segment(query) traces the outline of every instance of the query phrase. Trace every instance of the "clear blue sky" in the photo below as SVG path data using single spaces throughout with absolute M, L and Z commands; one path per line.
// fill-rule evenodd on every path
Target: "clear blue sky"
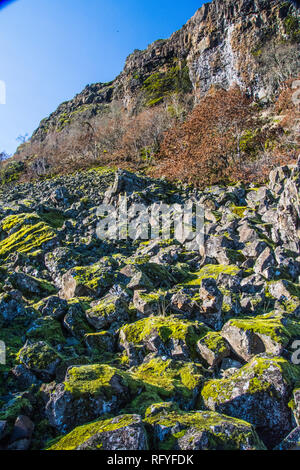
M 0 104 L 0 149 L 13 154 L 18 144 L 15 138 L 26 133 L 31 135 L 41 120 L 55 110 L 60 103 L 71 98 L 90 83 L 111 81 L 122 70 L 126 57 L 135 49 L 143 49 L 154 40 L 168 37 L 188 20 L 204 2 L 200 0 L 147 0 L 16 0 L 0 9 L 0 42 L 1 46 L 0 79 L 6 83 L 6 105 Z

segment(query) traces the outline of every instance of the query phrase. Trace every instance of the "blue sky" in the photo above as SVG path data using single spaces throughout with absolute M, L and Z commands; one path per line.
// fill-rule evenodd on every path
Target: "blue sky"
M 126 57 L 135 49 L 143 49 L 154 40 L 168 37 L 188 20 L 204 2 L 200 0 L 153 0 L 149 1 L 133 0 L 15 0 L 2 9 L 0 0 L 0 39 L 1 47 L 0 70 L 0 80 L 6 84 L 6 105 L 0 104 L 0 151 L 14 152 L 18 144 L 15 138 L 26 133 L 31 135 L 41 120 L 55 110 L 60 103 L 71 98 L 89 83 L 110 81 L 122 71 Z

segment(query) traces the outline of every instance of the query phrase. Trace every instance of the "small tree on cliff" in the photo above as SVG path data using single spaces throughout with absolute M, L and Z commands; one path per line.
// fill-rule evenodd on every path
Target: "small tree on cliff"
M 250 99 L 236 85 L 228 91 L 221 89 L 212 89 L 208 95 L 201 100 L 185 123 L 175 127 L 167 133 L 161 147 L 161 161 L 157 172 L 173 179 L 179 179 L 200 184 L 214 184 L 227 180 L 229 173 L 235 166 L 239 166 L 243 153 L 241 142 L 244 132 L 254 129 L 256 123 L 255 110 Z
M 9 155 L 4 151 L 0 151 L 0 166 L 2 165 L 5 160 L 9 158 Z

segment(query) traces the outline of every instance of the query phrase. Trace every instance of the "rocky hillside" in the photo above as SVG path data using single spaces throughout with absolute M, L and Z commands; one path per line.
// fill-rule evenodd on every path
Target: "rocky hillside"
M 295 341 L 300 339 L 300 293 L 299 220 L 300 160 L 298 165 L 277 168 L 271 173 L 268 184 L 264 187 L 236 185 L 226 187 L 213 186 L 203 191 L 175 187 L 162 180 L 154 180 L 123 171 L 101 168 L 31 184 L 19 184 L 0 193 L 0 344 L 6 346 L 6 364 L 0 365 L 0 449 L 7 449 L 182 449 L 286 449 L 296 447 L 299 441 L 300 397 L 300 372 Z M 96 236 L 97 207 L 104 201 L 117 207 L 120 195 L 127 193 L 128 204 L 181 204 L 191 199 L 205 207 L 205 253 L 190 249 L 174 240 L 131 241 L 101 240 Z M 206 6 L 195 17 L 208 16 L 211 7 Z
M 300 19 L 298 2 L 277 0 L 214 0 L 202 6 L 188 22 L 168 39 L 156 41 L 143 51 L 137 50 L 127 58 L 124 70 L 112 83 L 98 83 L 88 86 L 72 100 L 61 104 L 55 112 L 42 121 L 32 137 L 32 142 L 43 142 L 52 132 L 68 128 L 79 121 L 86 122 L 98 114 L 103 114 L 112 103 L 121 103 L 123 108 L 132 112 L 137 112 L 144 106 L 148 107 L 158 104 L 167 96 L 173 93 L 193 93 L 196 99 L 205 94 L 212 85 L 221 85 L 226 88 L 236 83 L 257 99 L 270 99 L 282 81 L 299 73 L 299 43 Z

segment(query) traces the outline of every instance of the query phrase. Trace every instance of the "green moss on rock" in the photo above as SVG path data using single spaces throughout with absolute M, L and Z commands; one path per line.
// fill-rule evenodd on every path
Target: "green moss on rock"
M 199 271 L 195 273 L 192 273 L 190 277 L 191 277 L 190 281 L 184 283 L 184 285 L 191 286 L 200 286 L 203 279 L 210 278 L 217 279 L 221 274 L 225 274 L 234 276 L 240 272 L 240 268 L 235 265 L 212 265 L 210 264 L 205 266 Z
M 145 383 L 154 387 L 156 393 L 163 398 L 179 396 L 178 397 L 190 399 L 193 397 L 195 391 L 200 389 L 204 379 L 201 373 L 201 368 L 191 363 L 181 363 L 180 361 L 168 360 L 164 360 L 160 358 L 154 358 L 140 366 L 133 373 L 133 377 L 137 378 Z
M 248 422 L 213 412 L 205 411 L 188 413 L 175 412 L 155 414 L 146 418 L 145 422 L 153 429 L 154 435 L 153 439 L 159 450 L 173 450 L 177 449 L 186 450 L 237 450 L 264 449 L 264 446 L 259 439 L 252 426 Z

